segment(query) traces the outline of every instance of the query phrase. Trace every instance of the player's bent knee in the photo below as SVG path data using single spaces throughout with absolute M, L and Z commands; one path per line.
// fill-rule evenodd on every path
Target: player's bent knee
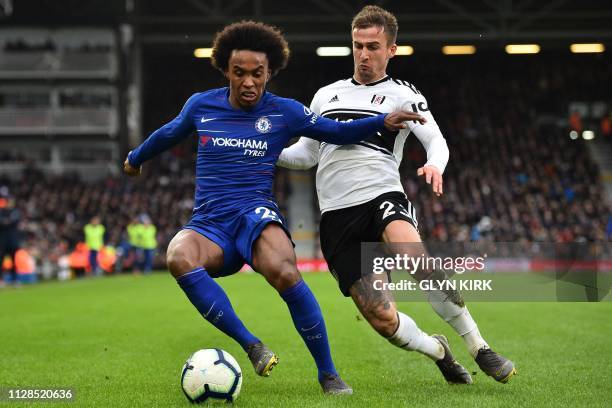
M 167 266 L 169 270 L 173 276 L 178 277 L 193 270 L 198 266 L 185 251 L 179 248 L 173 248 L 168 251 L 167 256 Z
M 390 337 L 394 334 L 397 329 L 399 323 L 396 308 L 391 306 L 388 302 L 369 311 L 366 317 L 371 325 L 381 336 Z
M 290 288 L 294 286 L 301 280 L 301 277 L 297 270 L 294 272 L 282 272 L 275 276 L 274 281 L 271 285 L 280 293 L 281 293 Z
M 293 262 L 287 261 L 283 261 L 280 265 L 271 272 L 267 277 L 268 282 L 280 293 L 294 286 L 301 280 L 301 276 L 298 271 L 296 266 Z

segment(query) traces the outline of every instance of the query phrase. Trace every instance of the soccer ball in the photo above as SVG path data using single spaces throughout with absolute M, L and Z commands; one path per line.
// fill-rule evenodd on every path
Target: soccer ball
M 181 381 L 182 388 L 186 396 L 191 402 L 200 403 L 210 399 L 219 399 L 229 401 L 235 401 L 240 392 L 242 383 L 242 376 L 241 369 L 234 357 L 224 350 L 218 349 L 202 349 L 192 354 L 187 360 L 182 370 Z

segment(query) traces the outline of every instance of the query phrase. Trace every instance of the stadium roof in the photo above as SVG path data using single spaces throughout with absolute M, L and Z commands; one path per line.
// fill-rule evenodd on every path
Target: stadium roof
M 477 41 L 481 43 L 498 43 L 506 41 L 565 41 L 569 40 L 602 41 L 612 38 L 612 3 L 608 0 L 499 0 L 365 1 L 333 0 L 268 1 L 226 0 L 62 0 L 0 0 L 0 22 L 4 25 L 42 25 L 47 26 L 70 25 L 117 25 L 121 23 L 133 23 L 145 44 L 175 44 L 180 43 L 209 44 L 214 33 L 226 23 L 243 19 L 256 19 L 277 25 L 283 29 L 291 43 L 335 43 L 347 41 L 347 28 L 353 15 L 365 4 L 378 4 L 395 13 L 400 22 L 399 42 L 404 42 Z

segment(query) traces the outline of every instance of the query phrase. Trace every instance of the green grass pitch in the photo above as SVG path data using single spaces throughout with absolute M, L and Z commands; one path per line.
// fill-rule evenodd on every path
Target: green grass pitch
M 247 326 L 279 355 L 281 361 L 269 378 L 256 377 L 245 354 L 235 342 L 216 330 L 201 318 L 168 274 L 159 273 L 152 276 L 129 276 L 46 284 L 18 289 L 0 289 L 0 387 L 74 387 L 76 396 L 73 403 L 46 403 L 42 405 L 132 407 L 191 406 L 181 392 L 179 381 L 182 364 L 192 351 L 204 348 L 223 348 L 236 357 L 244 372 L 243 391 L 234 405 L 241 407 L 333 406 L 370 407 L 411 406 L 451 407 L 532 406 L 610 406 L 611 386 L 612 303 L 472 303 L 469 308 L 491 346 L 516 362 L 519 373 L 508 385 L 499 384 L 479 371 L 469 356 L 462 342 L 426 303 L 400 303 L 399 308 L 414 318 L 424 331 L 447 334 L 457 359 L 476 374 L 472 386 L 451 386 L 446 384 L 434 364 L 423 356 L 394 348 L 372 330 L 366 321 L 357 318 L 357 312 L 351 301 L 341 296 L 331 276 L 326 273 L 304 275 L 321 304 L 326 320 L 335 362 L 344 379 L 354 387 L 354 396 L 330 397 L 321 394 L 314 364 L 293 326 L 285 304 L 261 276 L 253 274 L 241 274 L 221 280 L 237 311 Z M 42 403 L 0 402 L 4 406 L 38 406 Z

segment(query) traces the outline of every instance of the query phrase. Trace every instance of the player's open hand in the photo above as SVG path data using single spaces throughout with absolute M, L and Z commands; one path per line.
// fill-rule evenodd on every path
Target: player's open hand
M 427 183 L 432 185 L 432 189 L 435 195 L 439 197 L 443 194 L 443 180 L 442 175 L 440 171 L 437 167 L 431 165 L 427 165 L 422 167 L 417 170 L 417 176 L 424 176 Z
M 418 122 L 421 124 L 426 124 L 426 119 L 418 113 L 410 111 L 396 111 L 391 113 L 390 113 L 385 117 L 384 124 L 387 129 L 391 131 L 395 131 L 407 128 L 407 124 L 405 122 L 409 121 L 413 121 Z
M 142 166 L 141 166 L 137 168 L 133 167 L 129 162 L 127 158 L 126 159 L 124 163 L 123 169 L 126 174 L 131 177 L 139 176 L 141 174 Z

